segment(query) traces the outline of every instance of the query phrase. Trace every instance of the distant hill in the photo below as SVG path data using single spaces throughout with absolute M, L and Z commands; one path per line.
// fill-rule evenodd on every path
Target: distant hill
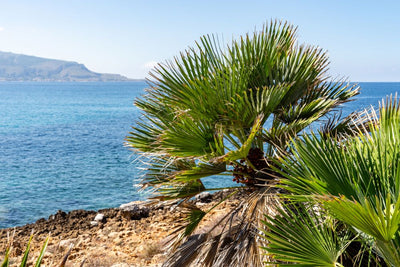
M 79 81 L 128 81 L 129 79 L 118 74 L 102 74 L 91 71 L 82 64 L 75 62 L 43 58 L 7 52 L 0 52 L 0 81 Z

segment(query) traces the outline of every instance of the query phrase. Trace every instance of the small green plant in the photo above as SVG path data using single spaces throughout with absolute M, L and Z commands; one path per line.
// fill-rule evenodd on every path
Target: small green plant
M 8 267 L 10 263 L 10 255 L 12 248 L 13 244 L 13 240 L 14 234 L 10 239 L 9 244 L 6 249 L 5 256 L 3 261 L 0 266 L 1 267 Z M 30 237 L 28 242 L 23 256 L 21 262 L 20 267 L 24 267 L 27 266 L 28 258 L 30 250 L 31 243 L 33 238 L 33 233 Z M 45 240 L 39 255 L 34 266 L 35 267 L 40 267 L 45 252 L 50 238 L 50 236 L 48 236 Z M 72 245 L 70 248 L 64 256 L 61 262 L 58 266 L 60 267 L 64 267 L 67 261 L 72 249 Z M 84 262 L 83 261 L 81 265 L 82 267 Z
M 30 246 L 33 238 L 33 235 L 31 235 L 27 244 L 22 260 L 20 266 L 23 267 L 27 266 L 27 263 L 30 250 Z M 40 252 L 39 256 L 36 261 L 35 266 L 36 267 L 37 267 L 41 266 L 41 262 L 47 247 L 49 241 L 49 237 L 47 237 Z M 3 261 L 1 265 L 1 267 L 8 267 L 10 262 L 9 263 L 9 258 L 12 247 L 12 242 L 10 242 L 10 243 L 6 249 L 5 256 Z

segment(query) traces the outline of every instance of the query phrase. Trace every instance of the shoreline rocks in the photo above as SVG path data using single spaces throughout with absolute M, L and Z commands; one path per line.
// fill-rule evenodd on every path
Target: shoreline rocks
M 150 209 L 144 204 L 147 202 L 140 202 L 142 203 L 135 201 L 137 202 L 132 202 L 124 204 L 122 204 L 119 208 L 121 211 L 123 217 L 129 220 L 140 220 L 140 219 L 149 217 Z
M 73 247 L 66 266 L 79 266 L 85 260 L 84 266 L 112 266 L 116 264 L 123 266 L 158 266 L 158 262 L 162 262 L 163 255 L 152 254 L 148 247 L 153 243 L 158 244 L 168 234 L 167 230 L 158 219 L 161 215 L 149 208 L 144 209 L 139 206 L 128 210 L 136 220 L 130 219 L 123 215 L 124 210 L 119 208 L 104 209 L 97 211 L 74 210 L 70 212 L 59 211 L 55 214 L 49 216 L 47 220 L 43 218 L 33 223 L 18 227 L 5 229 L 0 229 L 0 263 L 3 258 L 9 237 L 15 233 L 13 239 L 13 248 L 11 252 L 11 266 L 16 266 L 20 261 L 31 233 L 34 233 L 29 259 L 31 264 L 37 257 L 46 237 L 50 235 L 50 240 L 43 261 L 43 266 L 51 266 L 58 265 L 70 247 Z
M 0 262 L 3 257 L 8 242 L 8 238 L 15 230 L 13 248 L 11 252 L 12 266 L 16 266 L 19 262 L 24 251 L 30 235 L 34 230 L 34 237 L 31 245 L 30 262 L 36 259 L 46 237 L 51 236 L 43 261 L 43 266 L 57 266 L 71 246 L 72 248 L 66 266 L 79 266 L 85 260 L 84 266 L 102 266 L 106 267 L 115 266 L 161 266 L 168 256 L 167 243 L 171 239 L 170 235 L 176 227 L 181 226 L 185 218 L 184 209 L 174 206 L 174 202 L 166 202 L 137 201 L 124 204 L 117 208 L 104 209 L 96 211 L 74 210 L 69 212 L 59 211 L 55 214 L 49 216 L 47 220 L 43 218 L 34 223 L 14 228 L 0 229 Z M 207 209 L 229 193 L 223 191 L 212 194 L 203 194 L 194 200 L 192 203 Z M 233 203 L 227 203 L 220 208 L 229 208 Z

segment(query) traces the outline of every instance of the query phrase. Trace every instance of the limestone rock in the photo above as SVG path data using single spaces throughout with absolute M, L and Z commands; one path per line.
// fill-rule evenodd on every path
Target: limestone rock
M 104 214 L 100 213 L 99 213 L 95 216 L 94 221 L 101 222 L 105 222 L 105 218 Z
M 142 218 L 146 218 L 149 217 L 150 209 L 146 206 L 138 204 L 135 204 L 129 203 L 129 205 L 125 205 L 120 207 L 122 214 L 123 217 L 129 220 L 138 220 Z

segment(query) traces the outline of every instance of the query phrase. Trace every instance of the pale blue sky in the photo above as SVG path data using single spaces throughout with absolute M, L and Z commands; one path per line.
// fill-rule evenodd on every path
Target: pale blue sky
M 207 0 L 197 1 L 156 1 L 128 1 L 116 0 L 108 1 L 91 0 L 12 1 L 0 1 L 0 50 L 31 55 L 75 61 L 85 64 L 89 69 L 98 72 L 118 73 L 133 78 L 144 78 L 153 62 L 157 62 L 172 58 L 180 51 L 192 45 L 201 35 L 211 33 L 222 35 L 227 42 L 233 37 L 253 31 L 256 26 L 259 30 L 265 22 L 271 19 L 286 19 L 298 27 L 299 42 L 317 45 L 329 51 L 331 66 L 330 75 L 347 77 L 352 81 L 400 81 L 400 5 L 398 1 L 351 1 L 347 0 L 327 1 L 286 0 L 264 1 Z

